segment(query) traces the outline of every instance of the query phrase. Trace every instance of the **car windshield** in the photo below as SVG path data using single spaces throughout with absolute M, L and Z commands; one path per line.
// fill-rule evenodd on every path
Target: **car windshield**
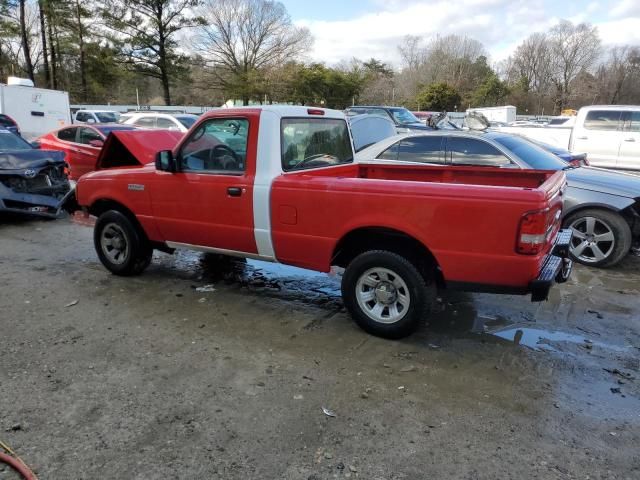
M 505 135 L 493 137 L 494 140 L 514 153 L 521 159 L 528 164 L 531 168 L 539 170 L 561 170 L 569 165 L 557 156 L 527 140 L 516 136 Z
M 198 117 L 186 116 L 178 116 L 174 117 L 184 126 L 189 129 L 196 121 Z
M 393 116 L 395 121 L 400 124 L 415 123 L 421 123 L 419 119 L 409 111 L 404 108 L 391 108 L 390 111 Z
M 106 137 L 111 131 L 134 130 L 137 128 L 135 126 L 127 125 L 110 125 L 108 126 L 96 126 L 95 128 Z
M 30 150 L 34 148 L 31 145 L 20 137 L 10 132 L 0 132 L 0 152 L 5 151 Z
M 117 114 L 114 112 L 95 112 L 95 114 L 100 122 L 105 123 L 112 123 L 110 122 L 116 123 L 118 119 Z

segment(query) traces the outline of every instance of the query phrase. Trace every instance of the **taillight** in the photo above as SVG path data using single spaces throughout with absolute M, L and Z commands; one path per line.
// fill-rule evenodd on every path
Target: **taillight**
M 520 223 L 517 241 L 516 250 L 519 254 L 535 255 L 543 251 L 551 235 L 555 233 L 560 219 L 561 211 L 558 207 L 557 209 L 547 209 L 525 213 L 522 217 Z

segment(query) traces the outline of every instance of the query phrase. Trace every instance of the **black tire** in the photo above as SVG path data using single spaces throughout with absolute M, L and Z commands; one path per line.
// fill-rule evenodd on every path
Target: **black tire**
M 432 280 L 428 281 L 412 263 L 402 256 L 392 252 L 381 250 L 372 250 L 359 255 L 348 264 L 342 278 L 342 295 L 344 304 L 358 325 L 368 333 L 388 339 L 398 339 L 413 333 L 428 315 L 437 290 Z M 393 290 L 394 294 L 387 293 L 386 289 L 390 276 L 384 278 L 376 273 L 377 268 L 380 272 L 389 271 L 403 281 L 409 295 L 408 307 L 404 307 L 399 300 L 400 294 L 404 295 L 404 286 Z M 377 299 L 378 292 L 381 287 L 383 295 L 389 296 L 386 311 L 389 318 L 381 321 L 375 319 L 374 309 L 384 304 Z M 379 278 L 380 280 L 376 287 L 366 285 L 365 279 Z M 402 317 L 393 322 L 392 308 Z M 374 298 L 367 303 L 363 297 L 373 292 Z M 384 308 L 379 316 L 384 316 Z
M 618 213 L 602 209 L 585 209 L 569 215 L 564 221 L 564 225 L 567 229 L 574 225 L 574 236 L 571 247 L 571 256 L 576 262 L 592 267 L 605 268 L 614 266 L 628 254 L 632 245 L 632 235 L 630 227 L 624 218 Z M 579 252 L 579 248 L 585 240 L 580 237 L 586 229 L 586 223 L 589 218 L 596 220 L 595 227 L 597 232 L 604 232 L 607 227 L 613 234 L 613 242 L 601 242 L 596 246 L 605 256 L 599 260 L 595 250 L 588 246 Z
M 152 257 L 153 251 L 144 232 L 137 223 L 121 212 L 116 210 L 109 210 L 101 215 L 97 219 L 94 230 L 94 246 L 100 260 L 105 267 L 114 274 L 122 276 L 140 275 L 150 264 Z M 113 233 L 117 234 L 115 239 L 124 241 L 120 257 L 114 249 L 101 244 L 104 235 L 114 237 Z

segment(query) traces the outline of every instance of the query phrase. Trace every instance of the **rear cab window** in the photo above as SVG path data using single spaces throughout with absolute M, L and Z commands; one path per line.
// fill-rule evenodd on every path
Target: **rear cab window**
M 622 110 L 592 110 L 587 113 L 584 122 L 584 128 L 590 130 L 615 131 L 619 129 L 621 125 Z
M 281 144 L 282 168 L 285 172 L 338 165 L 353 162 L 353 153 L 351 141 L 346 121 L 342 119 L 332 118 L 282 118 L 281 123 Z

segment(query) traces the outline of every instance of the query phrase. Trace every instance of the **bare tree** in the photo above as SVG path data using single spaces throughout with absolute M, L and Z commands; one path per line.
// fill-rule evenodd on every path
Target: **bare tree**
M 27 75 L 31 81 L 35 81 L 34 71 L 30 48 L 30 41 L 29 37 L 30 33 L 27 28 L 27 24 L 25 4 L 25 0 L 19 0 L 19 16 L 22 47 L 25 63 Z
M 555 102 L 557 108 L 560 112 L 567 104 L 570 98 L 572 81 L 583 71 L 587 71 L 593 67 L 600 54 L 600 40 L 596 27 L 586 23 L 575 25 L 569 21 L 563 19 L 559 24 L 553 27 L 549 34 L 549 41 L 551 53 L 552 78 L 557 90 Z
M 247 105 L 251 96 L 255 95 L 259 84 L 264 77 L 263 70 L 267 69 L 298 57 L 307 50 L 311 43 L 311 37 L 307 29 L 295 27 L 282 3 L 264 0 L 206 0 L 204 5 L 198 12 L 206 24 L 200 30 L 197 40 L 198 49 L 207 62 L 216 81 L 226 92 L 238 96 L 243 99 L 243 104 Z
M 621 102 L 634 87 L 637 87 L 640 75 L 640 48 L 636 46 L 625 45 L 623 46 L 617 46 L 610 49 L 607 61 L 600 68 L 598 74 L 601 80 L 602 95 L 607 103 L 616 104 Z

